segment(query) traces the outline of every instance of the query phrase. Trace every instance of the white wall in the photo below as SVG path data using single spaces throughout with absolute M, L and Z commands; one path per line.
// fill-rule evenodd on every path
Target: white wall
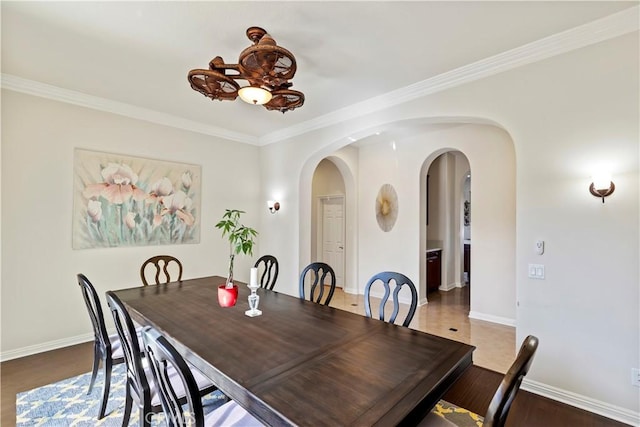
M 480 249 L 474 259 L 478 279 L 471 294 L 471 311 L 504 319 L 515 319 L 515 193 L 505 183 L 515 180 L 515 162 L 512 142 L 503 130 L 490 126 L 469 124 L 457 126 L 422 125 L 423 130 L 417 129 L 413 136 L 401 138 L 394 137 L 394 145 L 384 142 L 366 145 L 360 149 L 359 226 L 359 275 L 363 281 L 380 271 L 389 270 L 402 272 L 419 285 L 419 296 L 422 301 L 426 296 L 425 263 L 426 236 L 422 211 L 426 209 L 423 163 L 430 163 L 443 150 L 458 150 L 465 153 L 478 170 L 479 180 L 487 185 L 478 189 L 478 241 Z M 451 234 L 459 235 L 459 221 L 454 218 L 459 212 L 457 206 L 459 198 L 440 184 L 455 182 L 455 154 L 446 154 L 435 169 L 440 178 L 434 180 L 434 219 L 441 219 L 428 227 L 442 233 L 433 237 L 444 242 L 443 284 L 454 280 L 456 251 L 461 249 Z M 385 183 L 393 185 L 398 195 L 398 219 L 393 229 L 385 234 L 377 225 L 373 208 L 378 189 Z M 496 162 L 502 164 L 501 168 L 490 167 Z M 495 221 L 496 216 L 505 220 Z
M 516 179 L 505 184 L 516 190 L 516 234 L 515 269 L 517 336 L 519 343 L 528 333 L 540 337 L 540 347 L 528 378 L 530 386 L 536 385 L 538 391 L 631 423 L 640 421 L 640 390 L 630 384 L 631 367 L 638 367 L 640 358 L 639 231 L 638 145 L 639 89 L 639 44 L 636 32 L 412 101 L 262 148 L 260 160 L 265 167 L 275 161 L 289 166 L 262 171 L 263 192 L 278 188 L 289 197 L 289 207 L 267 231 L 269 245 L 280 251 L 288 267 L 282 274 L 282 283 L 295 281 L 299 267 L 309 259 L 309 241 L 305 206 L 310 206 L 309 195 L 302 190 L 310 188 L 312 170 L 320 159 L 349 143 L 348 137 L 392 123 L 422 117 L 498 122 L 509 133 L 515 147 Z M 476 243 L 484 237 L 478 225 L 484 220 L 477 208 L 481 190 L 491 184 L 476 173 L 487 167 L 501 174 L 502 161 L 479 165 L 463 150 L 468 157 L 473 175 L 471 192 L 474 196 L 472 231 L 475 254 L 485 253 L 500 263 L 502 254 L 495 253 L 493 242 L 481 247 Z M 617 189 L 604 205 L 588 193 L 589 177 L 599 162 L 609 162 Z M 527 279 L 527 264 L 536 262 L 546 265 L 545 281 Z M 417 229 L 407 230 L 401 225 L 397 231 L 407 237 L 409 246 L 417 244 Z M 544 238 L 547 250 L 541 257 L 533 254 L 533 241 Z M 401 260 L 396 264 L 416 274 L 418 259 L 412 262 Z M 400 215 L 405 215 L 407 195 L 401 193 Z M 502 233 L 491 237 L 495 243 L 512 237 Z M 472 268 L 475 280 L 480 267 L 475 256 Z M 403 170 L 398 172 L 398 178 L 411 182 Z M 359 195 L 360 200 L 370 200 L 372 195 Z M 275 241 L 284 234 L 288 240 Z M 477 308 L 488 313 L 490 307 Z M 503 221 L 502 215 L 492 220 Z
M 509 113 L 517 144 L 518 170 L 518 321 L 517 338 L 521 341 L 529 332 L 537 335 L 541 342 L 531 380 L 569 390 L 634 411 L 639 424 L 640 388 L 631 386 L 630 377 L 631 368 L 640 366 L 640 345 L 639 208 L 638 168 L 640 139 L 638 32 L 551 60 L 532 65 L 517 76 L 531 86 L 524 90 L 520 117 Z M 588 192 L 589 177 L 601 163 L 611 168 L 616 191 L 604 204 Z M 527 279 L 527 263 L 545 264 L 545 281 Z M 535 255 L 533 245 L 536 239 L 545 239 L 545 255 Z M 517 84 L 514 80 L 508 80 L 508 86 Z
M 185 279 L 215 274 L 226 275 L 229 246 L 214 226 L 226 208 L 246 209 L 246 224 L 258 226 L 257 208 L 267 211 L 256 184 L 259 178 L 258 148 L 245 144 L 222 142 L 210 137 L 4 90 L 2 96 L 2 355 L 4 359 L 91 339 L 91 326 L 76 280 L 76 274 L 82 272 L 92 281 L 104 303 L 104 291 L 140 285 L 139 269 L 144 259 L 160 253 L 170 253 L 183 261 Z M 78 250 L 71 249 L 71 223 L 73 180 L 73 152 L 75 147 L 143 157 L 202 165 L 201 244 Z M 249 268 L 254 262 L 247 256 L 240 256 L 236 265 L 236 278 L 247 281 Z

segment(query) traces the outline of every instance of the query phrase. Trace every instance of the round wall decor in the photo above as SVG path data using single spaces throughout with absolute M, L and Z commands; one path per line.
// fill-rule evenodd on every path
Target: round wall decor
M 376 219 L 380 228 L 385 232 L 391 231 L 396 221 L 398 213 L 398 201 L 397 194 L 394 188 L 391 184 L 384 184 L 380 189 L 377 196 L 375 204 Z

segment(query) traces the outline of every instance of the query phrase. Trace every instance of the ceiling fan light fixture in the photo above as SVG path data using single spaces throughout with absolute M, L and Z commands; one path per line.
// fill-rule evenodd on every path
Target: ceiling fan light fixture
M 213 100 L 233 100 L 240 96 L 245 102 L 256 105 L 263 105 L 268 110 L 275 110 L 283 113 L 299 107 L 303 105 L 305 98 L 302 92 L 291 90 L 292 83 L 297 67 L 294 55 L 286 49 L 278 45 L 275 41 L 262 27 L 250 27 L 246 32 L 247 36 L 254 44 L 240 52 L 238 64 L 226 64 L 219 55 L 209 62 L 209 69 L 193 69 L 188 74 L 188 79 L 192 88 L 209 98 Z M 245 84 L 239 84 L 238 80 L 245 80 Z
M 265 89 L 260 87 L 250 86 L 246 86 L 238 89 L 238 94 L 242 100 L 250 104 L 258 105 L 262 105 L 268 103 L 272 98 L 272 93 Z

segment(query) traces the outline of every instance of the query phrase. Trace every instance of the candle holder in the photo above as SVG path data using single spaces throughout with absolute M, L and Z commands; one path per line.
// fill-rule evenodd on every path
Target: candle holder
M 248 296 L 248 300 L 250 309 L 244 312 L 246 316 L 253 317 L 260 316 L 262 313 L 262 311 L 258 309 L 259 301 L 259 297 L 256 292 L 257 288 L 258 288 L 257 284 L 249 285 L 248 286 L 252 293 Z

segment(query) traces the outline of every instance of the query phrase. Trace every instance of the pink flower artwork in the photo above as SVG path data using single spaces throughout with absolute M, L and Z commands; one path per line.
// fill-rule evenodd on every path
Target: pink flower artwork
M 123 204 L 133 198 L 137 200 L 141 200 L 145 198 L 147 194 L 134 185 L 138 180 L 138 176 L 134 173 L 128 165 L 111 163 L 100 172 L 105 182 L 101 183 L 88 185 L 84 190 L 83 195 L 88 198 L 103 197 L 111 203 L 118 204 Z
M 162 198 L 163 209 L 161 211 L 161 215 L 172 214 L 176 216 L 187 225 L 193 225 L 195 219 L 190 213 L 192 202 L 190 198 L 182 191 L 178 191 L 178 192 Z
M 198 243 L 200 234 L 199 210 L 201 166 L 76 149 L 74 159 L 74 196 L 73 249 L 104 247 Z

